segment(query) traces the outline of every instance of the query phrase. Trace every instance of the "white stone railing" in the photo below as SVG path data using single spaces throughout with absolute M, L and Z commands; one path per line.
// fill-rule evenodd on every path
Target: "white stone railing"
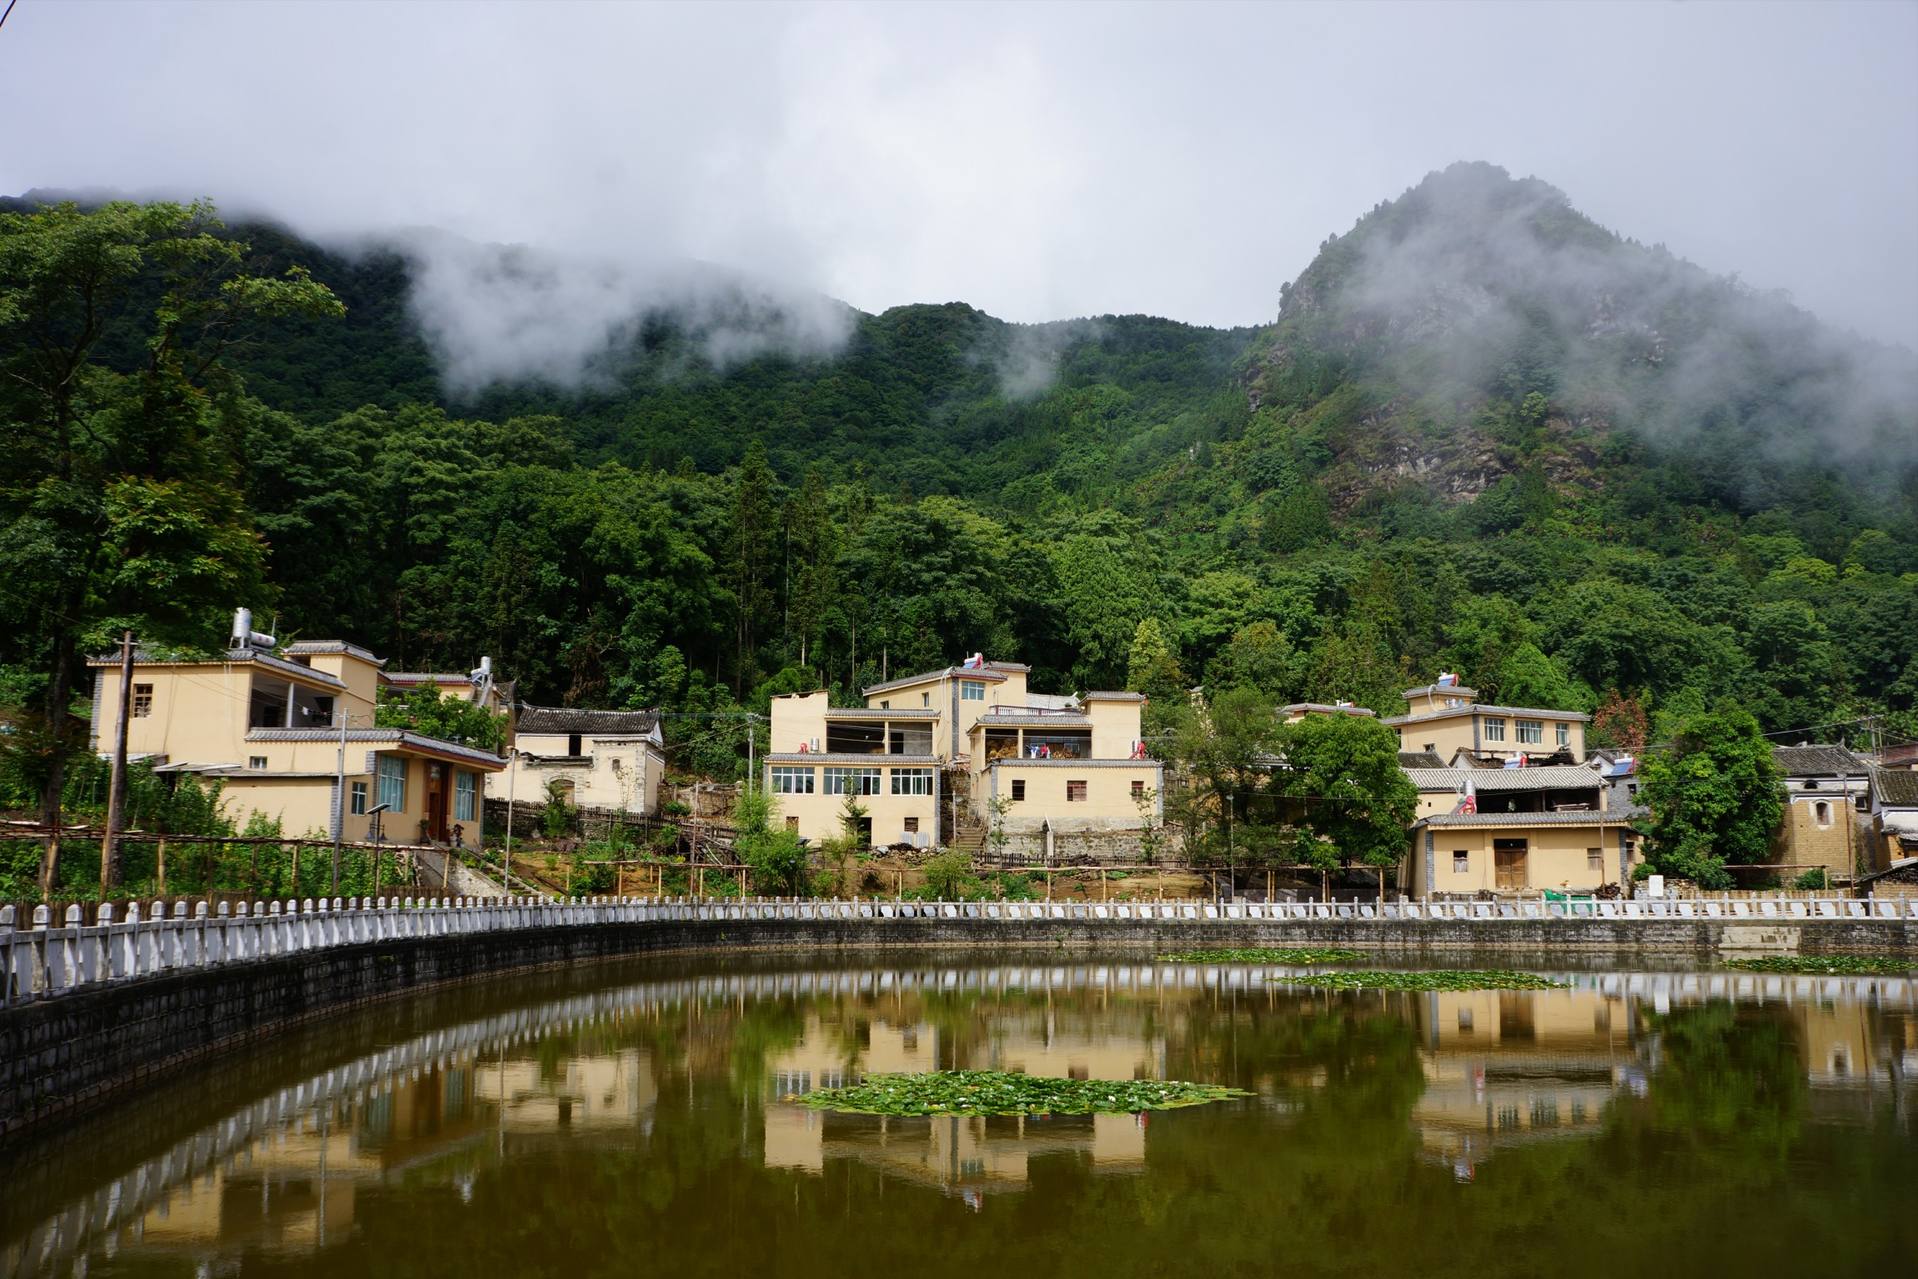
M 156 974 L 279 957 L 319 949 L 403 939 L 577 926 L 696 920 L 885 921 L 917 919 L 1085 923 L 1129 921 L 1518 921 L 1574 918 L 1625 921 L 1688 919 L 1805 922 L 1877 919 L 1918 921 L 1918 899 L 1802 899 L 1718 902 L 1686 900 L 1330 903 L 922 902 L 859 900 L 636 898 L 383 898 L 249 902 L 211 912 L 203 901 L 189 917 L 186 902 L 177 902 L 170 913 L 156 900 L 143 919 L 139 902 L 128 904 L 122 917 L 112 903 L 100 905 L 95 924 L 85 924 L 79 905 L 67 907 L 65 925 L 54 927 L 47 906 L 36 907 L 31 927 L 17 928 L 12 907 L 0 908 L 0 1007 Z

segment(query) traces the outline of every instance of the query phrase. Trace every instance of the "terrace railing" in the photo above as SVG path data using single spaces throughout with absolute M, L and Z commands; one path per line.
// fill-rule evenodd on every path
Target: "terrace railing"
M 30 927 L 16 928 L 14 907 L 0 908 L 0 1008 L 107 984 L 182 970 L 257 961 L 323 949 L 423 937 L 461 936 L 506 931 L 703 920 L 867 921 L 877 928 L 901 919 L 1046 922 L 1065 924 L 1146 921 L 1181 923 L 1347 920 L 1384 924 L 1429 921 L 1519 921 L 1578 918 L 1629 922 L 1680 919 L 1806 922 L 1864 920 L 1918 920 L 1918 899 L 1893 898 L 1756 901 L 1626 900 L 1337 903 L 1061 902 L 640 898 L 380 898 L 222 903 L 212 912 L 201 902 L 190 916 L 185 902 L 153 903 L 143 918 L 140 904 L 98 906 L 95 923 L 84 923 L 80 906 L 69 906 L 56 927 L 46 906 L 36 907 Z

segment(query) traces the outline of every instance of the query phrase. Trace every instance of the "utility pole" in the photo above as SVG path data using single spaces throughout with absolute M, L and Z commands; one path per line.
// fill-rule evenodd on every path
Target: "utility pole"
M 331 863 L 330 893 L 336 897 L 339 893 L 345 819 L 349 808 L 345 768 L 348 724 L 350 719 L 342 698 L 336 698 L 335 704 L 340 730 L 337 759 L 337 819 L 335 827 Z
M 101 897 L 106 897 L 109 891 L 120 883 L 121 873 L 118 836 L 125 823 L 127 747 L 132 689 L 134 639 L 132 630 L 125 630 L 122 642 L 119 702 L 117 709 L 115 744 L 111 765 L 106 826 L 101 848 Z
M 503 859 L 503 886 L 509 895 L 511 894 L 511 857 L 512 849 L 515 789 L 517 770 L 515 766 L 518 752 L 516 745 L 509 748 L 508 758 L 509 774 L 509 795 Z

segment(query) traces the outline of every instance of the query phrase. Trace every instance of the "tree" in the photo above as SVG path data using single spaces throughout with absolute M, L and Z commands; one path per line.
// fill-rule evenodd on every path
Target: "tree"
M 1255 690 L 1240 688 L 1214 695 L 1203 708 L 1182 708 L 1174 738 L 1174 753 L 1191 781 L 1177 801 L 1177 814 L 1185 828 L 1185 848 L 1194 860 L 1232 863 L 1268 859 L 1270 838 L 1275 832 L 1275 815 L 1269 806 L 1261 809 L 1253 800 L 1268 789 L 1271 758 L 1280 741 L 1280 725 L 1271 703 Z
M 1588 734 L 1588 746 L 1595 748 L 1608 747 L 1635 753 L 1644 749 L 1649 733 L 1649 716 L 1640 700 L 1621 694 L 1615 689 L 1607 692 L 1594 713 Z
M 1184 695 L 1186 681 L 1175 654 L 1157 618 L 1148 617 L 1140 620 L 1135 631 L 1128 658 L 1126 689 L 1144 694 L 1150 701 L 1175 701 Z
M 1382 893 L 1384 868 L 1396 865 L 1404 855 L 1408 828 L 1417 813 L 1417 792 L 1398 764 L 1397 733 L 1374 718 L 1351 715 L 1310 715 L 1283 729 L 1277 746 L 1284 763 L 1278 779 L 1281 793 L 1295 803 L 1296 822 L 1312 836 L 1301 845 L 1307 862 L 1327 871 L 1343 861 L 1357 861 L 1379 871 Z
M 748 786 L 741 789 L 734 811 L 735 850 L 749 869 L 755 891 L 761 894 L 788 896 L 805 895 L 809 888 L 809 858 L 796 833 L 773 824 L 778 810 L 771 796 L 760 788 Z
M 19 618 L 31 626 L 47 676 L 41 711 L 47 725 L 63 729 L 82 644 L 124 623 L 148 641 L 204 644 L 210 616 L 263 591 L 262 547 L 241 499 L 233 419 L 244 392 L 226 361 L 245 342 L 249 322 L 269 317 L 336 317 L 344 312 L 338 298 L 297 266 L 269 279 L 245 271 L 246 245 L 223 237 L 210 205 L 115 202 L 84 212 L 71 203 L 0 216 L 0 502 L 0 577 L 37 604 Z M 44 775 L 43 819 L 57 822 L 66 742 L 61 741 Z
M 504 748 L 506 717 L 466 698 L 455 695 L 443 695 L 440 689 L 431 685 L 419 685 L 402 691 L 390 688 L 381 689 L 375 712 L 375 726 L 383 728 L 400 728 L 440 740 L 497 754 Z
M 1706 888 L 1726 888 L 1733 883 L 1725 864 L 1755 864 L 1769 859 L 1772 838 L 1784 811 L 1781 781 L 1770 745 L 1752 714 L 1726 700 L 1707 712 L 1690 716 L 1682 722 L 1666 750 L 1649 756 L 1642 765 L 1639 800 L 1651 810 L 1645 843 L 1646 864 L 1654 872 L 1691 880 Z
M 755 671 L 755 652 L 764 626 L 769 622 L 773 597 L 771 578 L 777 538 L 779 508 L 776 492 L 778 481 L 769 464 L 763 444 L 755 439 L 748 449 L 735 480 L 732 528 L 726 563 L 726 581 L 733 594 L 736 654 L 734 692 L 742 692 L 752 681 Z

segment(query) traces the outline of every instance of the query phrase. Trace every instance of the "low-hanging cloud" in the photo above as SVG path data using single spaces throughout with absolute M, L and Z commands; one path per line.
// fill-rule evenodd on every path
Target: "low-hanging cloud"
M 410 266 L 409 308 L 438 359 L 448 392 L 466 397 L 499 383 L 539 382 L 570 390 L 602 386 L 617 375 L 645 324 L 664 320 L 685 332 L 699 356 L 718 370 L 767 354 L 806 359 L 827 358 L 841 351 L 857 320 L 854 310 L 821 294 L 693 262 L 637 262 L 475 242 L 439 232 L 417 231 L 376 242 L 402 256 Z
M 1662 249 L 1625 241 L 1579 215 L 1562 192 L 1534 178 L 1515 182 L 1489 164 L 1459 164 L 1432 175 L 1343 243 L 1330 242 L 1323 266 L 1287 295 L 1288 313 L 1314 316 L 1321 340 L 1397 364 L 1410 383 L 1466 396 L 1539 390 L 1577 412 L 1591 412 L 1665 442 L 1738 438 L 1776 458 L 1826 452 L 1850 461 L 1890 446 L 1907 458 L 1918 452 L 1918 357 L 1822 324 L 1782 294 L 1755 290 L 1732 278 L 1718 277 Z

